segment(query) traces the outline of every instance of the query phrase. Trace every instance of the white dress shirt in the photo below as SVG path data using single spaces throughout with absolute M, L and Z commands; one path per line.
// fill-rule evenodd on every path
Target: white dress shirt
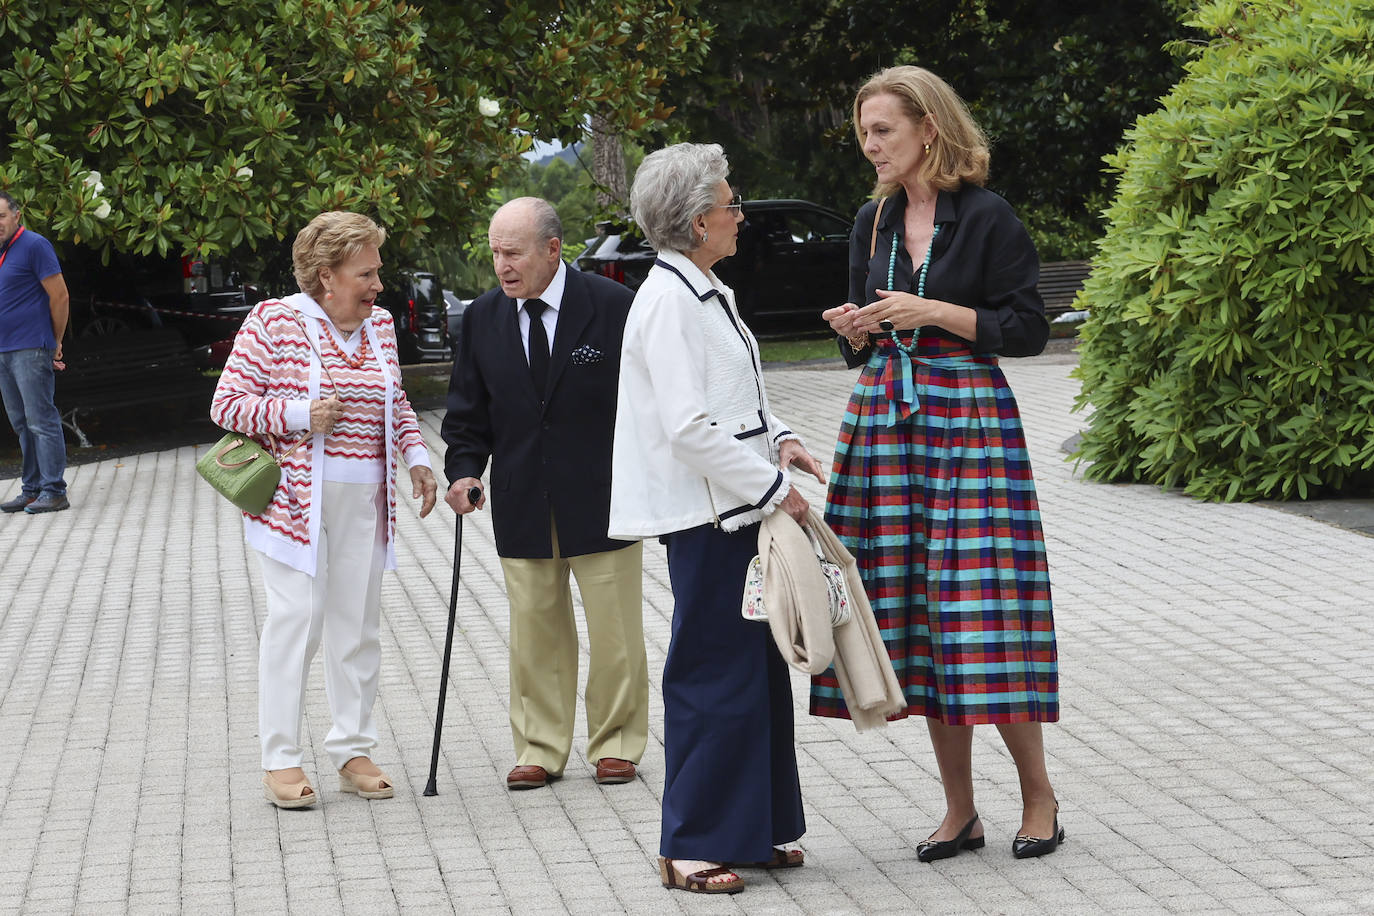
M 567 265 L 560 261 L 554 277 L 542 293 L 535 297 L 543 301 L 547 306 L 541 316 L 550 350 L 551 356 L 559 313 L 566 283 Z M 524 307 L 527 299 L 515 299 L 518 312 L 518 320 L 522 341 L 522 345 L 528 361 L 529 357 L 529 335 L 530 321 L 529 314 Z

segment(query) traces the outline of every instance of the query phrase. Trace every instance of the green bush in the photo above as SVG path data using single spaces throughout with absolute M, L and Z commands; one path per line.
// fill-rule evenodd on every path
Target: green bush
M 1333 493 L 1369 493 L 1374 482 L 1374 123 L 1374 0 L 1219 0 L 1201 5 L 1191 23 L 1212 37 L 1156 112 L 1140 118 L 1108 165 L 1119 174 L 1116 197 L 1107 211 L 1108 228 L 1077 306 L 1092 309 L 1082 333 L 1079 407 L 1094 410 L 1079 453 L 1091 478 L 1182 485 L 1190 495 L 1213 500 L 1283 499 Z
M 269 272 L 300 227 L 325 209 L 365 211 L 387 227 L 390 239 L 383 256 L 394 265 L 432 238 L 481 231 L 473 211 L 534 140 L 580 135 L 592 111 L 631 137 L 671 115 L 658 95 L 667 76 L 699 65 L 712 28 L 691 18 L 691 0 L 587 0 L 571 4 L 518 0 L 495 3 L 412 3 L 375 0 L 86 0 L 0 1 L 0 186 L 21 200 L 27 221 L 57 241 L 84 244 L 100 252 L 216 255 L 262 251 Z

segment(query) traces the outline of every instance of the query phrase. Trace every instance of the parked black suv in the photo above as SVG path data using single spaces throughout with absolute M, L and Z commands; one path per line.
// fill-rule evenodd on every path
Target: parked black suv
M 382 280 L 384 288 L 377 301 L 393 315 L 397 333 L 399 356 L 401 363 L 448 361 L 451 355 L 446 306 L 442 293 L 442 284 L 435 274 L 419 269 L 403 269 L 383 272 Z
M 464 298 L 453 290 L 445 289 L 443 295 L 445 301 L 447 314 L 447 323 L 450 345 L 454 359 L 457 359 L 459 347 L 461 340 L 461 324 L 463 315 L 473 298 Z
M 59 252 L 71 297 L 70 331 L 75 336 L 92 337 L 145 329 L 170 329 L 179 332 L 203 366 L 222 366 L 243 318 L 256 302 L 266 297 L 262 288 L 245 280 L 232 260 L 113 253 L 105 264 L 95 252 L 83 246 L 68 245 Z
M 846 300 L 848 283 L 848 240 L 852 226 L 849 220 L 837 212 L 804 200 L 745 200 L 736 254 L 719 262 L 713 270 L 722 281 L 734 290 L 741 315 L 754 331 L 825 330 L 819 313 Z M 634 289 L 642 283 L 656 255 L 633 227 L 604 223 L 597 225 L 600 233 L 575 262 L 578 269 L 605 275 Z

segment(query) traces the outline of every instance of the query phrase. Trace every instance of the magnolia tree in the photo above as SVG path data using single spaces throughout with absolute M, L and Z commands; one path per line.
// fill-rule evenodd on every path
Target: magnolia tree
M 629 135 L 668 115 L 657 94 L 669 72 L 694 67 L 704 52 L 707 28 L 689 17 L 695 0 L 595 0 L 570 6 L 551 0 L 512 0 L 502 4 L 438 3 L 422 7 L 390 0 L 0 0 L 0 108 L 11 116 L 3 128 L 0 186 L 22 200 L 27 219 L 54 237 L 106 251 L 212 254 L 277 245 L 324 209 L 353 209 L 374 215 L 404 247 L 437 232 L 468 232 L 479 215 L 473 209 L 534 139 L 574 139 L 591 113 Z
M 1374 484 L 1374 125 L 1374 0 L 1222 0 L 1201 5 L 1192 24 L 1213 36 L 1157 112 L 1141 118 L 1110 165 L 1120 174 L 1116 197 L 1108 211 L 1109 227 L 1080 300 L 1092 313 L 1082 333 L 1080 406 L 1093 408 L 1080 453 L 1091 477 L 1184 486 L 1191 495 L 1207 499 L 1304 498 L 1315 492 L 1368 492 Z

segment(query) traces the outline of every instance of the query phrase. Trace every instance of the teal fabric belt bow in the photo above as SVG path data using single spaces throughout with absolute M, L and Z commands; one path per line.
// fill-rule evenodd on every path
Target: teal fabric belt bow
M 935 368 L 952 369 L 981 364 L 995 364 L 995 359 L 990 361 L 989 357 L 970 354 L 943 356 L 913 356 L 901 347 L 893 347 L 894 353 L 875 347 L 874 358 L 884 359 L 885 363 L 878 380 L 883 385 L 889 404 L 886 426 L 890 427 L 908 419 L 921 408 L 916 394 L 913 376 L 913 360 Z

